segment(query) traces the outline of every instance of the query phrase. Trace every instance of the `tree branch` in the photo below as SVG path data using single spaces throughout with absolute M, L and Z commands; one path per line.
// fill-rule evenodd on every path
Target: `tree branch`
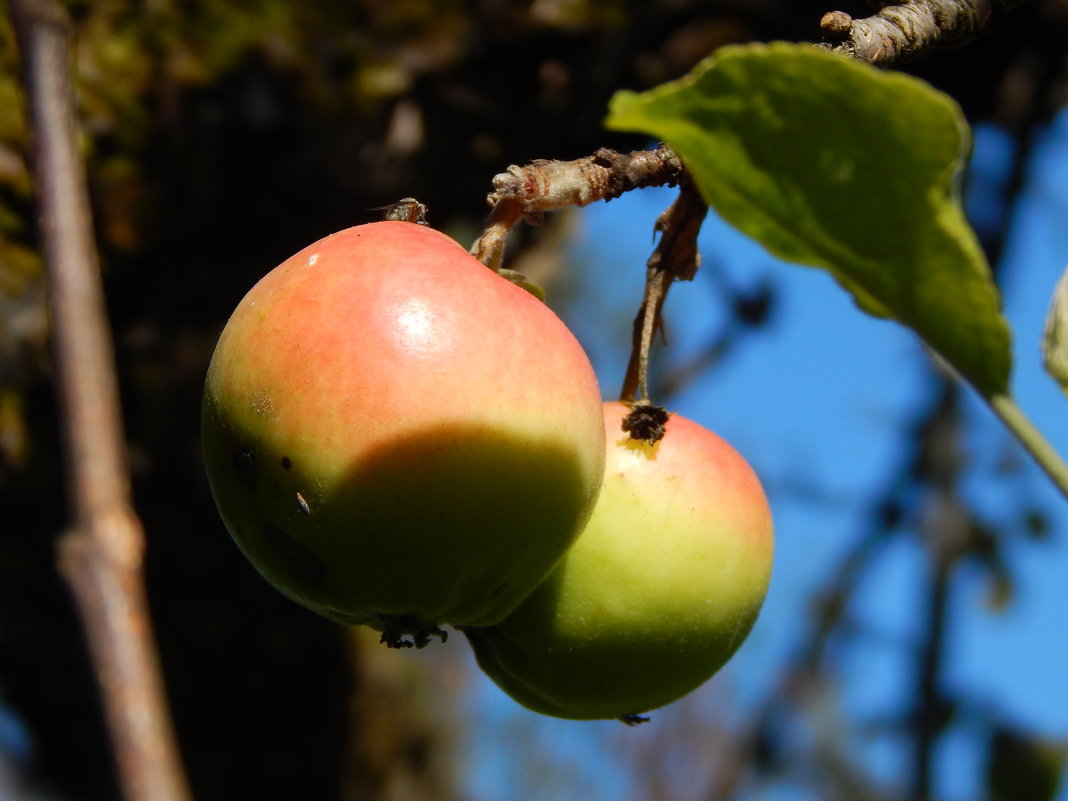
M 569 207 L 582 207 L 599 200 L 610 200 L 636 188 L 678 184 L 683 171 L 682 162 L 669 147 L 662 145 L 654 150 L 645 150 L 622 154 L 607 148 L 601 148 L 590 156 L 572 161 L 538 160 L 522 167 L 513 165 L 493 178 L 494 191 L 486 198 L 492 210 L 485 230 L 471 248 L 471 253 L 480 261 L 496 270 L 501 268 L 505 239 L 510 230 L 523 219 L 538 221 L 542 212 Z
M 940 380 L 940 393 L 932 414 L 922 429 L 924 442 L 915 475 L 927 489 L 917 532 L 927 553 L 924 606 L 919 646 L 915 653 L 915 688 L 908 722 L 911 730 L 913 767 L 911 779 L 910 798 L 931 799 L 936 749 L 952 706 L 943 688 L 942 678 L 950 617 L 950 595 L 957 565 L 967 551 L 973 525 L 971 514 L 960 498 L 958 485 L 962 467 L 960 391 L 958 382 L 947 377 Z
M 72 524 L 59 543 L 59 564 L 79 607 L 100 686 L 124 795 L 128 801 L 181 801 L 189 797 L 172 732 L 149 619 L 142 575 L 143 532 L 131 504 L 113 353 L 92 236 L 88 198 L 76 142 L 70 66 L 70 25 L 65 11 L 51 0 L 9 0 L 19 52 L 34 144 L 34 157 L 43 251 L 52 312 L 58 399 L 66 453 Z
M 856 59 L 879 65 L 915 58 L 933 49 L 957 47 L 977 37 L 1002 16 L 1025 0 L 909 0 L 905 3 L 885 7 L 873 16 L 858 20 L 841 11 L 830 12 L 821 19 L 820 26 L 828 40 L 839 43 L 825 45 Z

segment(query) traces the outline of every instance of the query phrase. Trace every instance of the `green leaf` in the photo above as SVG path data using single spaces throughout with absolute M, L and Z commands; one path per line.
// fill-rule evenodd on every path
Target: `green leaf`
M 1068 394 L 1068 269 L 1066 269 L 1056 286 L 1046 321 L 1042 344 L 1044 363 L 1047 371 Z
M 969 143 L 967 127 L 955 102 L 922 82 L 899 73 L 885 72 L 810 45 L 772 44 L 722 48 L 685 77 L 642 94 L 620 92 L 613 98 L 606 124 L 612 129 L 644 132 L 662 139 L 683 158 L 706 200 L 722 217 L 780 258 L 827 269 L 868 313 L 893 318 L 911 328 L 986 395 L 1007 392 L 1011 361 L 1009 328 L 1000 313 L 1000 298 L 984 256 L 959 202 L 958 177 Z

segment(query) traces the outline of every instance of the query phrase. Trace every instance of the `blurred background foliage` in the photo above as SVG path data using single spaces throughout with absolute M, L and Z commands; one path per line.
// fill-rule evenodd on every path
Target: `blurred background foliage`
M 196 797 L 204 799 L 446 799 L 462 797 L 455 754 L 465 720 L 453 700 L 465 681 L 463 666 L 444 653 L 422 657 L 400 673 L 369 640 L 307 613 L 273 591 L 250 569 L 219 525 L 199 462 L 198 423 L 202 379 L 217 334 L 239 298 L 260 275 L 311 240 L 376 216 L 370 209 L 412 195 L 429 205 L 431 222 L 469 244 L 484 217 L 492 176 L 513 162 L 583 156 L 604 145 L 628 150 L 647 144 L 600 128 L 608 97 L 618 88 L 642 89 L 679 76 L 721 44 L 757 40 L 814 40 L 827 5 L 806 0 L 323 0 L 298 4 L 287 0 L 68 0 L 75 23 L 80 136 L 88 167 L 98 246 L 117 347 L 136 503 L 148 533 L 148 585 L 177 727 Z M 66 521 L 47 343 L 48 329 L 16 53 L 6 12 L 0 18 L 0 689 L 11 734 L 0 745 L 15 757 L 25 791 L 78 799 L 112 799 L 116 791 L 92 678 L 69 597 L 54 571 L 54 541 Z M 954 95 L 972 121 L 996 122 L 1015 138 L 1014 168 L 1005 184 L 1002 212 L 979 229 L 995 264 L 1034 133 L 1066 100 L 1068 3 L 1034 0 L 1009 16 L 996 32 L 966 48 L 904 66 Z M 885 503 L 870 510 L 874 543 L 915 513 L 916 486 L 927 480 L 957 509 L 952 476 L 931 467 L 940 436 L 951 436 L 956 394 L 939 391 L 912 431 L 917 459 L 889 481 Z M 700 752 L 683 759 L 680 748 L 718 747 L 730 734 L 680 718 L 674 744 L 651 745 L 634 759 L 648 766 L 648 786 L 630 789 L 637 798 L 672 798 L 672 788 L 709 782 L 708 797 L 728 797 L 736 789 L 727 773 L 708 780 Z M 988 763 L 993 798 L 1025 798 L 1002 789 L 1015 770 L 1055 777 L 1063 760 L 1026 732 L 998 730 Z M 774 317 L 773 287 L 754 295 L 725 297 L 740 325 L 689 370 L 665 377 L 664 393 L 677 389 L 744 333 Z M 783 771 L 778 708 L 769 707 L 763 719 L 749 722 L 734 771 Z M 519 230 L 513 252 L 547 274 L 560 269 L 569 228 L 564 214 L 549 225 Z M 842 753 L 822 750 L 828 794 L 869 791 Z M 996 566 L 1006 595 L 1013 576 L 996 557 L 999 535 L 968 524 L 963 550 Z M 933 691 L 916 706 L 932 737 L 954 710 Z M 852 577 L 827 591 L 815 618 L 836 626 Z M 573 283 L 560 281 L 558 302 L 578 302 Z M 859 18 L 872 12 L 871 3 L 853 2 L 842 7 Z M 1043 515 L 1034 511 L 1028 530 L 1044 535 Z M 645 254 L 635 254 L 633 270 L 643 271 Z

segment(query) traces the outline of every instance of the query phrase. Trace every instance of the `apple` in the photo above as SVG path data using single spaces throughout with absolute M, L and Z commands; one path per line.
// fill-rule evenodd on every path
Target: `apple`
M 207 373 L 202 412 L 202 444 L 209 481 L 220 515 L 239 547 L 266 579 L 295 601 L 336 621 L 377 627 L 390 645 L 421 645 L 443 625 L 487 625 L 499 621 L 550 572 L 587 521 L 603 476 L 604 444 L 599 391 L 590 363 L 576 339 L 544 303 L 480 263 L 448 236 L 422 225 L 384 220 L 340 231 L 303 249 L 261 279 L 241 301 L 221 334 Z
M 481 669 L 512 698 L 534 711 L 563 718 L 641 720 L 639 714 L 672 702 L 700 686 L 723 666 L 748 635 L 762 605 L 770 579 L 773 557 L 773 525 L 765 494 L 751 467 L 729 444 L 709 430 L 675 413 L 668 418 L 663 438 L 651 445 L 631 438 L 620 428 L 629 408 L 619 403 L 604 404 L 607 449 L 605 478 L 595 509 L 583 533 L 551 575 L 502 622 L 487 628 L 465 630 Z

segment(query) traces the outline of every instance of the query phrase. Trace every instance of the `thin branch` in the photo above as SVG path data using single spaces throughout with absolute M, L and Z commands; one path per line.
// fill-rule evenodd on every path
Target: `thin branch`
M 932 564 L 926 588 L 925 628 L 921 650 L 917 660 L 919 668 L 916 683 L 915 706 L 912 714 L 913 740 L 913 765 L 910 798 L 921 799 L 931 798 L 934 766 L 934 752 L 945 723 L 948 704 L 941 689 L 941 670 L 946 644 L 949 614 L 948 608 L 952 574 L 951 566 L 943 563 Z
M 182 801 L 190 797 L 177 753 L 155 649 L 142 576 L 143 531 L 131 503 L 113 352 L 91 229 L 88 196 L 76 143 L 70 65 L 70 25 L 65 11 L 51 0 L 9 0 L 20 56 L 34 142 L 34 159 L 43 247 L 53 321 L 57 389 L 66 453 L 72 524 L 60 541 L 59 564 L 79 606 L 102 693 L 123 793 L 127 801 Z
M 915 656 L 915 687 L 909 720 L 913 763 L 909 797 L 917 799 L 931 798 L 936 750 L 945 728 L 951 703 L 944 690 L 942 678 L 948 634 L 952 583 L 958 563 L 967 550 L 974 522 L 970 512 L 960 499 L 960 474 L 964 463 L 961 442 L 960 384 L 948 376 L 940 381 L 940 392 L 933 413 L 922 429 L 923 445 L 917 464 L 917 478 L 927 489 L 922 503 L 918 532 L 927 553 L 921 637 Z
M 590 156 L 572 161 L 538 160 L 522 167 L 513 165 L 493 178 L 494 191 L 486 198 L 492 210 L 485 230 L 471 248 L 471 253 L 480 261 L 496 270 L 501 269 L 506 236 L 523 219 L 537 221 L 544 212 L 569 207 L 582 207 L 599 200 L 610 200 L 636 188 L 678 184 L 683 171 L 682 162 L 669 147 L 662 145 L 655 149 L 622 154 L 607 148 L 601 148 Z
M 820 25 L 826 38 L 835 44 L 825 45 L 856 59 L 880 65 L 909 60 L 936 49 L 958 47 L 982 34 L 1007 12 L 1025 0 L 910 0 L 904 3 L 885 7 L 873 16 L 859 20 L 842 11 L 831 11 L 821 19 Z

